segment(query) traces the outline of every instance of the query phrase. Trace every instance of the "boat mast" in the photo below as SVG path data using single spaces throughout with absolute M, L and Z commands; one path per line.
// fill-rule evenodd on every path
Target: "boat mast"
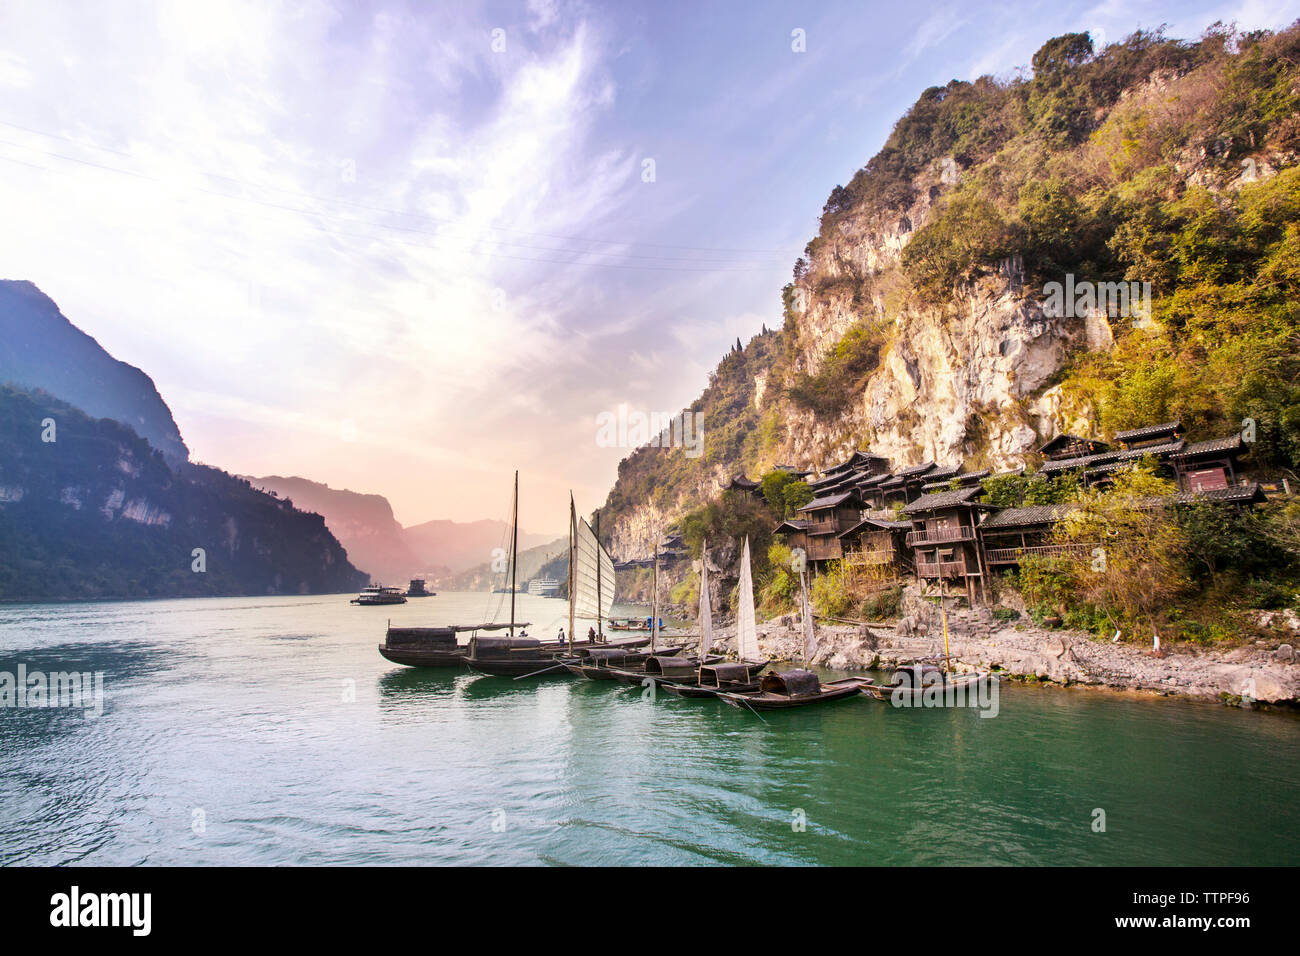
M 575 549 L 577 528 L 576 523 L 576 510 L 573 497 L 571 492 L 569 551 L 568 561 L 569 565 L 569 647 L 571 657 L 574 651 L 574 638 L 573 634 L 574 626 L 575 590 Z
M 708 575 L 707 539 L 702 540 L 700 576 L 699 599 L 699 615 L 701 630 L 701 639 L 699 657 L 699 668 L 697 672 L 697 685 L 703 682 L 703 668 L 706 662 L 712 638 L 711 603 Z
M 940 601 L 942 628 L 944 640 L 945 656 L 945 674 L 951 674 L 951 666 L 949 653 L 948 630 L 946 614 L 946 593 L 945 582 L 941 572 L 940 574 Z M 940 573 L 942 569 L 940 565 Z
M 658 546 L 657 540 L 654 549 L 654 555 L 652 579 L 652 607 L 651 630 L 651 652 L 655 650 L 658 631 L 658 568 L 659 564 L 658 557 Z
M 510 630 L 510 637 L 514 638 L 516 586 L 517 552 L 518 537 L 517 518 L 518 494 L 518 471 L 516 469 L 514 483 L 514 494 L 512 512 L 512 527 L 511 566 L 510 586 L 511 590 Z
M 600 520 L 600 513 L 598 509 L 594 515 L 595 523 L 594 533 L 597 546 L 596 566 L 597 602 L 597 642 L 603 642 L 603 611 L 601 565 Z
M 809 639 L 812 627 L 810 606 L 807 587 L 807 569 L 800 569 L 801 607 L 801 621 L 803 633 L 803 640 L 804 662 L 809 663 Z

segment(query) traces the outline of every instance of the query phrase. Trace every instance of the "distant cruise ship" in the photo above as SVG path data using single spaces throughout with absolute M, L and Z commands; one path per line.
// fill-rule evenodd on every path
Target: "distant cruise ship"
M 528 591 L 529 595 L 552 597 L 558 594 L 560 584 L 556 580 L 548 578 L 534 578 L 529 582 Z

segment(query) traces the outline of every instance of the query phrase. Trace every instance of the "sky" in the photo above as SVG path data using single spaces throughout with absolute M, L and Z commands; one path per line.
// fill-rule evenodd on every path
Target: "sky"
M 1217 19 L 1246 29 L 1282 27 L 1300 16 L 1300 0 L 982 3 L 432 2 L 80 2 L 0 0 L 0 278 L 32 280 L 116 357 L 146 370 L 169 405 L 195 459 L 238 474 L 299 476 L 389 498 L 400 523 L 507 516 L 514 469 L 520 469 L 520 526 L 539 533 L 564 529 L 570 488 L 583 514 L 601 505 L 628 450 L 598 440 L 602 412 L 676 412 L 695 398 L 729 345 L 781 322 L 780 294 L 831 190 L 868 161 L 922 89 L 957 78 L 1015 75 L 1049 37 L 1086 29 L 1103 42 L 1167 23 L 1169 36 L 1195 37 Z

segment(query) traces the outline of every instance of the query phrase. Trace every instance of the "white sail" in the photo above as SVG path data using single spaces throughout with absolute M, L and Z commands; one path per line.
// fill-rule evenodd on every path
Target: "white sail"
M 700 571 L 699 616 L 701 631 L 701 639 L 700 656 L 702 663 L 708 653 L 712 643 L 713 633 L 711 610 L 711 598 L 709 585 L 707 544 L 707 540 L 703 545 Z
M 611 556 L 600 544 L 591 528 L 585 520 L 579 518 L 577 522 L 572 555 L 573 593 L 573 616 L 581 618 L 608 618 L 614 601 L 615 581 L 614 563 Z
M 744 541 L 740 573 L 737 615 L 737 652 L 741 660 L 758 661 L 760 657 L 756 627 L 749 541 L 747 536 Z

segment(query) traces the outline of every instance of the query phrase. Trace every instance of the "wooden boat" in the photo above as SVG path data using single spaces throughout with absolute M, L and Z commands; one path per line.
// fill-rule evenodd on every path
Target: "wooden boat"
M 686 648 L 681 647 L 663 650 L 647 657 L 638 665 L 616 668 L 611 672 L 614 679 L 626 685 L 643 686 L 647 680 L 661 686 L 681 681 L 693 681 L 701 665 L 697 655 L 679 656 Z M 719 655 L 710 655 L 707 664 L 721 663 L 724 659 Z
M 769 666 L 768 662 L 741 662 L 704 664 L 691 679 L 668 682 L 662 685 L 664 690 L 673 695 L 684 698 L 703 698 L 716 697 L 724 693 L 749 693 L 758 691 L 761 672 Z
M 622 675 L 641 672 L 648 660 L 670 660 L 685 650 L 684 646 L 659 649 L 653 659 L 645 651 L 629 647 L 623 644 L 594 647 L 580 660 L 566 661 L 566 668 L 573 674 L 592 680 L 622 680 Z
M 612 606 L 615 584 L 613 560 L 589 524 L 577 517 L 575 505 L 571 494 L 570 507 L 569 567 L 569 639 L 565 643 L 507 638 L 473 637 L 464 661 L 471 669 L 489 675 L 519 678 L 549 675 L 568 676 L 567 663 L 581 663 L 592 651 L 614 651 L 616 657 L 652 642 L 654 635 L 611 642 L 604 639 L 603 627 Z M 577 617 L 596 619 L 598 630 L 595 640 L 577 641 L 572 638 Z M 514 598 L 512 594 L 511 611 L 513 619 Z
M 369 586 L 362 589 L 358 596 L 350 601 L 351 604 L 366 606 L 390 605 L 406 603 L 407 599 L 404 591 L 400 588 L 379 586 Z
M 723 693 L 716 696 L 733 706 L 755 710 L 768 710 L 785 709 L 832 701 L 858 695 L 870 683 L 869 679 L 853 677 L 822 683 L 815 673 L 804 669 L 766 674 L 760 680 L 758 691 L 749 693 Z
M 650 618 L 618 618 L 610 620 L 609 625 L 610 630 L 619 631 L 646 631 L 651 630 L 650 622 Z
M 921 701 L 926 693 L 942 696 L 960 691 L 973 691 L 992 680 L 988 672 L 976 672 L 956 674 L 947 671 L 933 663 L 919 661 L 894 669 L 890 684 L 878 685 L 873 683 L 863 688 L 865 693 L 877 700 L 914 704 Z
M 391 662 L 414 667 L 453 667 L 461 665 L 468 650 L 468 646 L 459 644 L 458 635 L 463 632 L 475 633 L 481 630 L 489 631 L 507 629 L 509 624 L 483 624 L 471 626 L 454 625 L 434 627 L 394 627 L 390 624 L 387 629 L 384 644 L 379 645 L 379 653 Z M 565 646 L 558 642 L 552 642 L 557 650 Z M 525 622 L 515 626 L 526 628 L 529 624 Z
M 411 579 L 405 596 L 409 598 L 436 596 L 436 592 L 432 592 L 426 589 L 426 579 Z

